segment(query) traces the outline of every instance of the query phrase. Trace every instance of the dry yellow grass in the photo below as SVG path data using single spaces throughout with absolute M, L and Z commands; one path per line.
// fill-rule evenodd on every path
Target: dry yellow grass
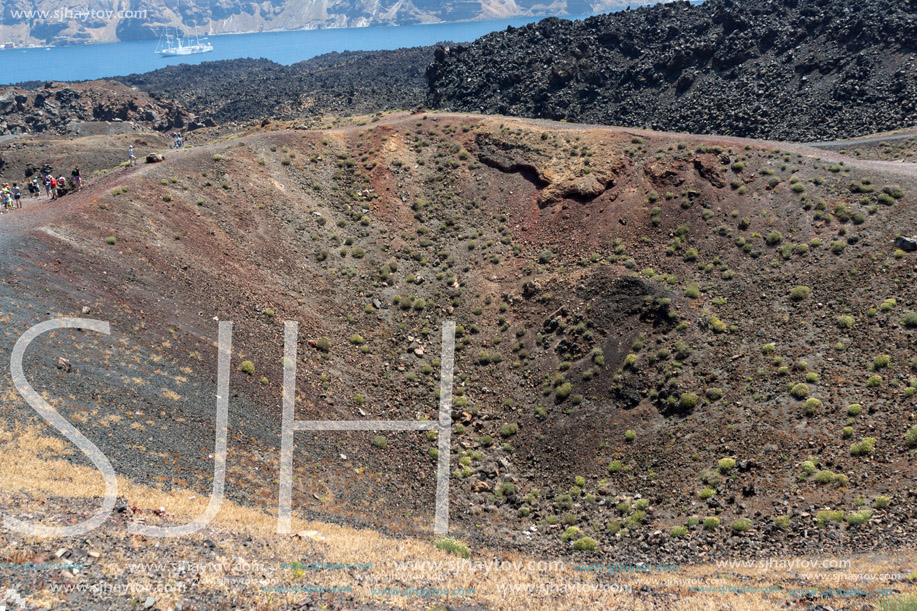
M 560 609 L 670 609 L 674 611 L 771 610 L 784 603 L 787 588 L 894 588 L 901 592 L 913 587 L 886 581 L 856 581 L 856 574 L 913 572 L 917 565 L 915 550 L 852 558 L 849 569 L 822 572 L 783 568 L 744 567 L 725 568 L 710 564 L 682 567 L 676 572 L 605 575 L 574 570 L 577 564 L 595 562 L 586 558 L 545 566 L 547 559 L 480 549 L 472 550 L 472 563 L 517 563 L 498 568 L 493 564 L 469 564 L 433 546 L 431 540 L 390 538 L 380 533 L 301 519 L 294 514 L 294 532 L 313 534 L 289 537 L 275 534 L 276 516 L 261 510 L 224 501 L 220 512 L 206 531 L 181 540 L 165 539 L 155 548 L 151 540 L 123 535 L 115 549 L 104 549 L 104 574 L 109 578 L 148 584 L 156 578 L 126 571 L 131 564 L 164 562 L 163 558 L 184 558 L 182 551 L 199 546 L 204 538 L 220 540 L 219 570 L 202 571 L 194 587 L 253 609 L 282 609 L 305 595 L 261 591 L 262 582 L 238 583 L 226 579 L 252 577 L 251 571 L 239 573 L 245 563 L 271 568 L 272 585 L 349 586 L 357 600 L 407 608 L 429 608 L 430 599 L 372 594 L 372 588 L 429 588 L 474 589 L 473 601 L 493 609 L 545 611 Z M 35 427 L 0 431 L 0 502 L 10 493 L 85 499 L 98 498 L 103 492 L 102 478 L 95 469 L 72 464 L 63 458 L 74 453 L 65 441 L 42 435 Z M 197 518 L 206 506 L 207 495 L 187 489 L 164 491 L 119 477 L 119 495 L 143 509 L 163 508 L 177 524 Z M 373 565 L 370 570 L 281 571 L 280 562 L 303 562 L 303 557 L 313 562 Z M 690 592 L 691 586 L 782 587 L 777 594 L 757 593 Z M 42 589 L 29 599 L 37 604 L 50 605 L 57 597 Z M 643 584 L 668 593 L 668 598 L 655 598 L 637 594 Z M 159 604 L 190 598 L 187 593 L 161 595 Z M 67 542 L 34 540 L 51 552 Z M 602 583 L 632 588 L 632 592 L 602 588 Z M 12 549 L 0 549 L 0 560 L 10 561 Z M 144 512 L 148 524 L 162 521 Z M 250 536 L 258 545 L 242 545 Z M 825 597 L 824 604 L 844 603 Z

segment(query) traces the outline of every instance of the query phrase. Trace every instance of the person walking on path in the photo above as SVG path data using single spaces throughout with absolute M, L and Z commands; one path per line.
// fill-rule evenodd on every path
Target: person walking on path
M 13 203 L 14 208 L 18 209 L 22 209 L 22 197 L 21 190 L 18 183 L 13 183 L 12 191 Z
M 128 158 L 129 166 L 131 167 L 135 166 L 136 158 L 133 152 L 133 145 L 129 145 L 128 154 Z
M 80 190 L 82 185 L 81 172 L 79 166 L 76 166 L 71 173 L 72 182 L 74 190 Z
M 8 184 L 5 184 L 2 189 L 2 212 L 5 212 L 12 208 L 12 199 L 11 190 Z

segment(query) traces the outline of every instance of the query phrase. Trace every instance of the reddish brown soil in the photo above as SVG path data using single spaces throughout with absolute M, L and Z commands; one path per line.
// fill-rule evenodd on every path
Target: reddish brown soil
M 366 125 L 317 132 L 269 126 L 173 155 L 161 163 L 112 173 L 60 205 L 2 217 L 7 325 L 4 350 L 31 324 L 52 316 L 79 314 L 84 306 L 114 327 L 112 338 L 63 335 L 53 346 L 69 354 L 75 370 L 66 375 L 53 368 L 58 352 L 37 347 L 29 370 L 68 415 L 98 408 L 83 428 L 111 453 L 117 469 L 146 482 L 209 489 L 217 319 L 235 322 L 233 367 L 252 360 L 255 374 L 233 373 L 231 407 L 231 495 L 244 502 L 275 506 L 283 320 L 300 322 L 298 419 L 407 419 L 435 417 L 440 323 L 451 318 L 461 327 L 455 368 L 460 395 L 453 438 L 452 516 L 460 537 L 564 552 L 560 535 L 568 524 L 597 539 L 608 557 L 683 558 L 778 549 L 856 549 L 901 545 L 914 534 L 915 455 L 903 436 L 917 421 L 908 386 L 916 375 L 915 332 L 900 321 L 917 307 L 915 254 L 895 255 L 894 236 L 917 230 L 913 165 L 855 161 L 802 146 L 452 115 L 406 115 Z M 435 442 L 415 433 L 387 434 L 388 448 L 375 448 L 370 434 L 298 435 L 294 505 L 309 514 L 403 533 L 429 530 L 434 495 Z M 814 530 L 817 509 L 853 510 L 881 494 L 892 500 L 865 525 Z M 740 464 L 722 477 L 712 502 L 700 500 L 701 474 L 728 456 Z M 663 533 L 693 516 L 719 515 L 725 526 L 713 534 L 694 528 L 683 541 Z M 800 463 L 810 457 L 850 481 L 823 485 L 802 474 Z M 803 382 L 820 402 L 808 415 L 788 387 Z M 105 414 L 128 416 L 144 428 L 94 424 Z M 849 447 L 866 436 L 878 440 L 870 456 L 852 456 Z M 650 503 L 643 517 L 614 507 L 639 498 Z M 849 439 L 841 435 L 852 403 L 863 404 Z M 752 531 L 732 537 L 727 526 L 740 516 L 752 520 Z M 789 298 L 798 284 L 812 288 L 804 301 Z M 890 355 L 889 367 L 871 372 L 878 355 Z M 788 531 L 772 526 L 781 515 L 791 516 Z M 852 329 L 838 328 L 840 315 L 854 316 Z M 518 433 L 500 437 L 507 423 L 518 424 Z M 362 335 L 366 353 L 349 339 Z M 538 524 L 533 540 L 521 533 Z M 327 354 L 314 346 L 327 337 Z M 30 417 L 18 407 L 10 417 Z

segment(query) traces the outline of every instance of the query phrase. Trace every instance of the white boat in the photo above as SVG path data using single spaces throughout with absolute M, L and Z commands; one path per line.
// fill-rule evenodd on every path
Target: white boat
M 213 46 L 207 42 L 191 44 L 184 44 L 179 38 L 176 45 L 166 47 L 158 52 L 164 57 L 175 56 L 182 56 L 205 53 L 213 51 Z
M 159 54 L 163 57 L 185 56 L 189 55 L 207 53 L 213 51 L 213 47 L 205 38 L 202 42 L 196 35 L 193 41 L 189 38 L 185 39 L 172 35 L 168 31 L 164 31 L 155 52 Z

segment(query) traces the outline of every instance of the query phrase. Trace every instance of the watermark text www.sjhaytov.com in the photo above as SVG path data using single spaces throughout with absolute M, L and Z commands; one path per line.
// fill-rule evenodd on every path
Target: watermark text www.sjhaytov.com
M 13 19 L 35 21 L 80 21 L 101 20 L 105 21 L 131 19 L 145 19 L 149 16 L 147 9 L 135 10 L 91 9 L 65 7 L 52 10 L 23 10 L 11 9 L 10 14 Z

